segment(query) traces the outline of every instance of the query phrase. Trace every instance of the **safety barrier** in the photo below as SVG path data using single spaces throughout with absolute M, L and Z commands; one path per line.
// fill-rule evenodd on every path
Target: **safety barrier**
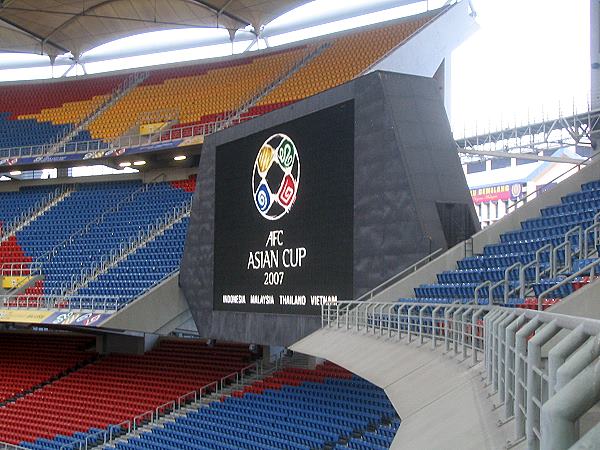
M 447 354 L 454 354 L 462 360 L 471 359 L 473 364 L 481 363 L 483 379 L 491 392 L 500 401 L 494 407 L 502 407 L 500 426 L 512 422 L 514 435 L 507 441 L 507 449 L 525 442 L 528 449 L 551 450 L 573 448 L 584 448 L 585 442 L 595 442 L 600 433 L 600 424 L 589 430 L 580 430 L 580 419 L 600 401 L 600 321 L 533 310 L 457 304 L 447 305 L 408 303 L 355 302 L 324 303 L 321 314 L 323 328 L 383 336 L 393 340 L 408 342 L 415 341 L 422 345 L 430 345 L 432 349 L 441 348 Z
M 0 295 L 0 307 L 5 309 L 28 310 L 34 309 L 39 310 L 82 311 L 103 312 L 101 313 L 115 312 L 125 307 L 130 298 L 122 296 L 96 296 L 76 295 L 70 296 L 47 294 L 20 294 L 16 295 Z
M 71 155 L 75 154 L 88 155 L 95 158 L 115 156 L 114 152 L 121 149 L 142 147 L 160 143 L 166 143 L 194 137 L 203 137 L 230 126 L 252 119 L 258 115 L 247 115 L 234 120 L 225 119 L 199 124 L 182 126 L 146 135 L 123 136 L 111 142 L 100 139 L 67 143 L 59 146 L 55 143 L 40 145 L 6 148 L 0 149 L 0 158 L 38 157 L 42 159 L 46 156 Z
M 30 450 L 23 447 L 7 443 L 1 442 L 0 443 L 0 450 Z

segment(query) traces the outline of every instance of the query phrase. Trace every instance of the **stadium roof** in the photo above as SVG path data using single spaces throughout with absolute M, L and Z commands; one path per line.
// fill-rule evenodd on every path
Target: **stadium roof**
M 86 51 L 113 40 L 134 34 L 176 28 L 204 27 L 229 29 L 231 33 L 249 26 L 256 30 L 278 16 L 310 0 L 0 0 L 0 51 L 44 54 L 54 56 L 69 53 L 76 57 Z

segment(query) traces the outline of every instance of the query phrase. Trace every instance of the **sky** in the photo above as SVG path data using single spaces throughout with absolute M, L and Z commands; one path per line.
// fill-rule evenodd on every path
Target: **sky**
M 468 136 L 477 127 L 478 132 L 518 124 L 558 114 L 559 106 L 563 114 L 570 115 L 575 107 L 580 111 L 586 109 L 590 90 L 590 49 L 589 0 L 473 0 L 481 29 L 453 53 L 452 62 L 452 98 L 451 116 L 455 137 L 462 136 L 465 130 Z
M 568 114 L 586 109 L 590 89 L 589 26 L 589 0 L 473 0 L 480 29 L 452 54 L 451 123 L 456 137 L 527 122 L 547 117 L 556 117 L 559 113 Z M 432 0 L 418 4 L 389 10 L 331 24 L 269 38 L 270 45 L 279 45 L 295 40 L 421 12 L 427 5 L 432 8 L 440 6 L 445 0 Z M 195 48 L 174 52 L 132 57 L 115 61 L 90 62 L 85 65 L 89 73 L 175 61 L 185 61 L 197 58 L 199 54 L 206 57 L 230 54 L 232 50 L 231 44 L 220 44 L 199 50 Z M 117 48 L 134 47 L 142 42 L 200 38 L 206 34 L 208 30 L 172 30 L 150 39 L 145 35 L 105 45 L 88 52 L 88 56 L 101 55 Z M 368 0 L 347 0 L 343 1 L 317 0 L 273 21 L 271 27 L 306 19 L 317 10 L 326 12 Z M 0 81 L 23 78 L 46 78 L 52 76 L 50 68 L 22 70 L 2 70 L 2 64 L 18 58 L 26 59 L 32 56 L 0 54 Z M 233 50 L 238 53 L 246 49 L 249 41 L 236 43 Z M 67 67 L 56 68 L 53 76 L 60 76 Z M 69 75 L 81 74 L 83 70 L 79 67 Z M 258 44 L 264 49 L 264 41 Z

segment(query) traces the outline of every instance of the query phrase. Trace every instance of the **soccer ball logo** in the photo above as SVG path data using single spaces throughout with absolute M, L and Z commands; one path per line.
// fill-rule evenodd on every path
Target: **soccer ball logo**
M 278 133 L 272 136 L 265 141 L 258 153 L 254 164 L 252 180 L 254 202 L 257 209 L 263 217 L 269 220 L 277 220 L 290 211 L 295 202 L 300 178 L 300 162 L 295 144 L 287 135 Z

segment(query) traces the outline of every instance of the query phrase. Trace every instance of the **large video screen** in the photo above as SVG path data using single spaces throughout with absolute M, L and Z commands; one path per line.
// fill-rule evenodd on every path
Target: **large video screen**
M 216 152 L 214 262 L 214 310 L 294 314 L 320 314 L 322 302 L 352 299 L 353 293 L 353 235 L 354 119 L 353 102 L 349 101 L 217 147 Z

